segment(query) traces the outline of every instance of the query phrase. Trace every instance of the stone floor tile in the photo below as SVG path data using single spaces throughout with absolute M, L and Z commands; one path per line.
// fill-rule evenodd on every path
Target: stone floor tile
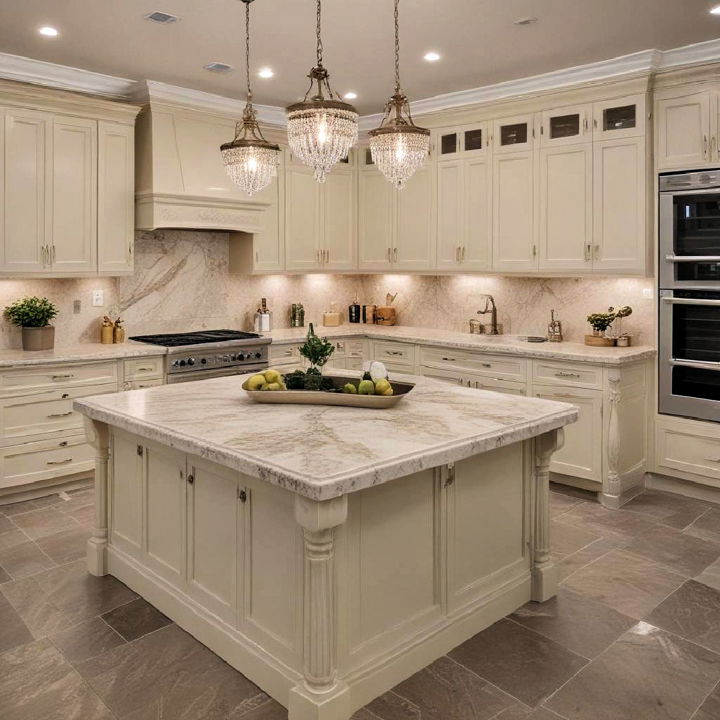
M 49 600 L 71 619 L 75 623 L 108 612 L 139 597 L 120 581 L 109 575 L 101 577 L 92 576 L 87 572 L 84 559 L 74 563 L 51 569 L 37 575 L 34 578 Z
M 641 621 L 557 692 L 546 704 L 550 709 L 571 720 L 687 720 L 720 678 L 720 656 L 712 652 Z
M 0 584 L 2 584 L 8 582 L 12 580 L 11 576 L 0 566 Z
M 684 638 L 720 653 L 720 591 L 694 581 L 690 580 L 666 599 L 647 616 L 647 622 L 679 635 Z
M 584 501 L 580 499 L 556 492 L 550 492 L 550 504 L 551 516 L 554 517 L 568 511 L 570 508 Z
M 625 549 L 629 552 L 649 559 L 688 577 L 692 577 L 698 574 L 720 557 L 720 544 L 709 540 L 702 540 L 685 534 L 681 531 L 658 525 L 647 530 L 626 545 Z
M 21 544 L 0 550 L 0 566 L 12 577 L 17 579 L 32 575 L 46 569 L 53 567 L 54 563 L 48 556 L 44 554 L 36 544 L 32 542 L 26 542 Z
M 84 527 L 93 528 L 95 524 L 95 510 L 94 505 L 86 505 L 73 510 L 67 511 L 66 514 L 73 518 Z
M 33 641 L 33 636 L 17 612 L 5 597 L 0 592 L 0 654 L 13 648 Z
M 638 619 L 644 617 L 671 593 L 681 586 L 685 579 L 683 576 L 648 560 L 619 550 L 613 550 L 598 560 L 577 571 L 564 580 L 563 585 L 581 594 L 599 601 L 624 614 Z
M 34 577 L 29 577 L 3 585 L 1 591 L 18 613 L 33 634 L 35 638 L 41 638 L 66 629 L 74 623 L 55 605 L 51 602 L 37 583 Z
M 609 540 L 605 538 L 600 538 L 582 549 L 570 555 L 554 560 L 558 570 L 558 581 L 563 582 L 566 578 L 579 569 L 595 561 L 612 550 L 624 545 L 615 540 Z
M 450 657 L 527 705 L 534 707 L 555 691 L 586 664 L 586 660 L 555 642 L 504 618 L 450 652 Z
M 180 720 L 219 720 L 231 714 L 242 702 L 258 696 L 261 692 L 255 685 L 234 670 L 188 634 L 173 624 L 125 645 L 120 646 L 77 666 L 78 670 L 113 713 L 121 719 L 154 703 L 163 709 L 164 717 Z
M 551 525 L 551 549 L 554 556 L 561 558 L 574 553 L 583 548 L 589 545 L 601 537 L 597 534 L 589 531 L 582 528 L 571 525 L 553 521 Z
M 395 694 L 409 701 L 418 708 L 423 720 L 446 720 L 449 716 L 455 720 L 491 720 L 502 710 L 516 704 L 514 700 L 466 668 L 447 657 L 442 657 L 433 663 L 393 688 Z
M 77 529 L 79 525 L 73 518 L 60 512 L 55 507 L 49 507 L 35 510 L 14 516 L 13 521 L 20 528 L 33 540 L 65 530 Z
M 583 502 L 597 503 L 597 493 L 579 488 L 559 482 L 554 481 L 553 478 L 562 477 L 551 472 L 551 477 L 550 488 L 551 492 L 582 500 Z
M 712 507 L 694 521 L 694 522 L 684 529 L 683 533 L 699 538 L 709 540 L 720 543 L 720 508 Z
M 73 528 L 39 538 L 36 542 L 40 549 L 59 565 L 66 564 L 85 557 L 87 541 L 91 534 L 90 528 L 77 526 Z
M 108 709 L 74 671 L 72 667 L 50 641 L 46 639 L 25 645 L 0 655 L 0 706 L 3 720 L 114 720 Z
M 0 505 L 0 513 L 8 517 L 12 517 L 18 514 L 38 509 L 38 507 L 33 500 L 27 500 L 16 503 L 4 505 Z
M 246 710 L 244 707 L 240 707 L 228 716 L 228 720 L 287 720 L 288 716 L 287 710 L 273 699 L 263 699 L 263 702 L 255 707 Z M 358 715 L 356 718 L 355 714 L 351 720 L 368 720 L 368 718 Z M 378 720 L 371 717 L 369 720 Z
M 635 624 L 636 620 L 620 613 L 604 604 L 574 592 L 566 588 L 561 588 L 557 596 L 544 603 L 529 602 L 510 616 L 512 620 L 557 642 L 572 651 L 586 658 L 594 658 L 603 651 L 626 631 Z
M 13 523 L 11 519 L 4 515 L 0 514 L 0 534 L 5 533 L 12 530 L 16 530 L 17 526 Z
M 582 503 L 556 518 L 556 523 L 571 524 L 605 538 L 613 538 L 617 540 L 630 540 L 650 528 L 657 523 L 656 519 L 648 516 L 628 511 L 608 509 L 598 504 Z
M 388 692 L 375 699 L 366 705 L 365 709 L 370 712 L 373 716 L 379 720 L 418 720 L 422 717 L 420 709 L 410 701 L 397 695 L 393 692 Z
M 496 720 L 564 720 L 561 716 L 543 707 L 531 709 L 518 706 L 504 711 L 497 716 Z
M 72 664 L 78 664 L 84 661 L 97 656 L 119 645 L 125 644 L 125 640 L 117 633 L 99 618 L 95 618 L 73 626 L 66 630 L 49 636 L 52 642 Z
M 42 508 L 52 506 L 59 506 L 64 502 L 58 493 L 54 493 L 43 497 L 36 498 L 32 501 L 35 508 L 39 509 Z
M 20 544 L 29 542 L 28 536 L 21 530 L 14 527 L 0 534 L 0 550 L 13 547 Z
M 718 720 L 720 717 L 720 682 L 708 696 L 698 710 L 692 717 L 692 720 Z
M 61 501 L 56 507 L 59 511 L 67 514 L 71 514 L 81 509 L 89 508 L 94 508 L 94 490 L 90 489 L 88 490 L 80 490 L 69 494 L 69 499 Z
M 701 573 L 694 578 L 697 581 L 719 590 L 720 590 L 720 559 L 710 565 Z
M 143 599 L 139 598 L 129 603 L 121 606 L 101 616 L 105 622 L 127 641 L 131 641 L 167 625 L 173 622 Z
M 710 505 L 704 501 L 675 494 L 651 490 L 647 490 L 631 500 L 623 506 L 622 510 L 642 513 L 656 518 L 661 524 L 678 529 L 686 527 L 708 510 Z

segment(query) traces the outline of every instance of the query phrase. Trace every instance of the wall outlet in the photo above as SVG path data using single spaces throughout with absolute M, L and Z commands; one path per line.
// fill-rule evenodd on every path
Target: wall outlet
M 102 307 L 104 304 L 104 292 L 102 289 L 92 290 L 92 307 Z
M 642 292 L 643 298 L 648 299 L 653 299 L 654 295 L 654 293 L 653 288 L 643 288 Z

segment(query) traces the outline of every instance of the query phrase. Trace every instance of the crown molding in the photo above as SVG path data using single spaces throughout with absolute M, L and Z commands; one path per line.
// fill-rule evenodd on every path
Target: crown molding
M 125 100 L 130 97 L 135 81 L 25 57 L 0 52 L 0 78 L 37 85 Z
M 720 58 L 720 38 L 664 51 L 659 51 L 660 57 L 657 69 L 662 70 L 674 69 L 679 67 L 705 63 L 716 61 Z

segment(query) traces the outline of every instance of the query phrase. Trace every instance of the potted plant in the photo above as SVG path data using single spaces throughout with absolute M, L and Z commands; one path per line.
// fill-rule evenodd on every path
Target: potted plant
M 607 312 L 601 313 L 594 313 L 587 316 L 587 320 L 591 326 L 593 331 L 591 335 L 585 335 L 585 344 L 599 346 L 610 346 L 614 345 L 614 339 L 605 337 L 605 333 L 608 328 L 616 318 L 616 314 L 612 306 Z
M 321 338 L 315 334 L 314 328 L 312 323 L 310 323 L 305 343 L 299 349 L 300 354 L 310 362 L 310 370 L 314 373 L 321 374 L 322 368 L 327 362 L 335 350 L 335 346 L 326 338 Z
M 632 308 L 629 306 L 624 306 L 615 311 L 616 320 L 613 324 L 613 328 L 615 332 L 616 340 L 616 344 L 619 346 L 629 346 L 631 343 L 631 337 L 627 332 L 623 332 L 622 325 L 622 319 L 632 314 Z
M 58 311 L 55 305 L 45 297 L 41 298 L 34 296 L 18 300 L 6 307 L 4 313 L 9 322 L 22 328 L 22 341 L 23 349 L 32 351 L 54 349 L 54 327 L 48 323 L 57 316 Z

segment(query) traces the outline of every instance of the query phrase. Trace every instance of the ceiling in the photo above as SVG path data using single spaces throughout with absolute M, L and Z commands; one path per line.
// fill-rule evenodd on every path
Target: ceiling
M 720 0 L 418 0 L 401 0 L 402 85 L 412 100 L 496 83 L 606 59 L 651 48 L 663 50 L 720 37 L 720 16 L 708 15 L 708 10 Z M 135 80 L 150 79 L 236 98 L 244 98 L 244 50 L 243 5 L 235 0 L 34 0 L 0 0 L 0 51 Z M 393 88 L 392 0 L 323 0 L 323 37 L 326 63 L 334 89 L 341 94 L 351 90 L 359 94 L 355 104 L 363 115 L 378 112 Z M 252 6 L 254 69 L 269 65 L 276 73 L 272 79 L 253 78 L 256 102 L 281 107 L 305 94 L 306 74 L 314 62 L 314 0 L 257 0 Z M 156 9 L 179 16 L 180 22 L 162 26 L 142 18 Z M 213 60 L 235 65 L 238 70 L 222 75 L 205 71 L 202 66 Z M 36 32 L 41 25 L 52 25 L 61 32 L 57 38 L 44 38 Z M 442 54 L 440 62 L 428 63 L 421 58 L 430 49 Z M 521 27 L 512 21 L 531 15 L 538 21 Z

